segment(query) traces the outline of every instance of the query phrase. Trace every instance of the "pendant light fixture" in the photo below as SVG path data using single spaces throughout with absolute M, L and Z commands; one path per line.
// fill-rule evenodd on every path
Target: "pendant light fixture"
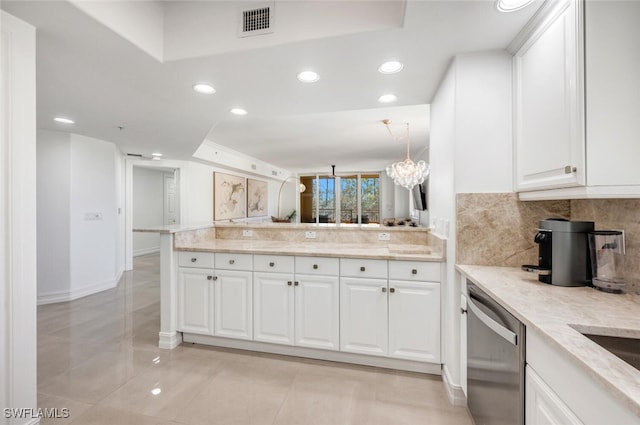
M 425 161 L 421 160 L 414 164 L 410 157 L 410 148 L 409 123 L 406 123 L 405 136 L 395 137 L 390 127 L 391 120 L 386 119 L 382 121 L 386 127 L 393 140 L 401 141 L 405 138 L 407 146 L 407 154 L 406 159 L 394 163 L 386 167 L 387 175 L 392 178 L 395 184 L 406 188 L 410 190 L 416 185 L 424 182 L 428 175 L 430 170 L 429 166 Z

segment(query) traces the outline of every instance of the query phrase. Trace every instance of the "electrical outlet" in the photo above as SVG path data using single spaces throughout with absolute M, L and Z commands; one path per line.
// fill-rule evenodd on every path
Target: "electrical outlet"
M 316 232 L 314 231 L 305 231 L 305 238 L 310 239 L 316 239 Z
M 378 233 L 378 240 L 383 241 L 389 241 L 390 239 L 390 233 L 382 232 L 380 233 Z
M 102 220 L 103 218 L 102 213 L 85 213 L 84 216 L 84 220 L 87 221 L 93 221 Z
M 243 237 L 252 237 L 253 235 L 253 230 L 243 230 Z

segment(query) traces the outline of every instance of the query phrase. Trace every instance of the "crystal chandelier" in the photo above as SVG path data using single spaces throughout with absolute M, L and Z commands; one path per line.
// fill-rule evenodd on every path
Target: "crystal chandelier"
M 394 140 L 399 140 L 406 139 L 407 147 L 407 157 L 402 161 L 396 162 L 386 167 L 386 172 L 389 177 L 393 179 L 394 183 L 410 190 L 416 185 L 423 183 L 426 178 L 429 174 L 430 167 L 425 161 L 421 160 L 415 163 L 411 160 L 410 156 L 409 123 L 406 123 L 406 131 L 404 137 L 398 137 L 394 136 L 389 126 L 392 120 L 386 119 L 382 121 L 385 125 L 389 133 Z

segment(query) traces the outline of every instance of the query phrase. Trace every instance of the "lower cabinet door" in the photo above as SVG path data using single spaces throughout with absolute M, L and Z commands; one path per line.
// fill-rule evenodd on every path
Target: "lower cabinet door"
M 222 337 L 229 337 L 239 339 L 253 339 L 253 279 L 252 272 L 248 271 L 240 271 L 216 270 L 215 291 L 215 306 L 214 335 Z
M 300 346 L 331 350 L 339 350 L 339 281 L 337 276 L 296 275 L 294 283 L 295 301 L 295 345 Z
M 440 284 L 432 282 L 421 282 L 389 280 L 389 357 L 438 363 L 440 359 Z
M 386 356 L 388 350 L 387 299 L 387 279 L 341 278 L 340 311 L 341 311 L 340 324 L 341 331 L 340 342 L 340 351 L 373 355 Z
M 294 341 L 294 296 L 293 275 L 277 273 L 254 273 L 254 340 L 273 343 L 292 345 Z
M 569 408 L 529 365 L 526 366 L 525 387 L 525 423 L 528 425 L 584 425 Z
M 186 268 L 178 268 L 178 331 L 210 335 L 214 335 L 214 319 L 213 315 L 214 297 L 214 290 L 213 269 Z

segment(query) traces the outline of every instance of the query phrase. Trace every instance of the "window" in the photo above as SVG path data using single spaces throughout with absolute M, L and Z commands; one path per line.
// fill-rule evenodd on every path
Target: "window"
M 300 196 L 301 222 L 312 223 L 358 223 L 362 224 L 379 223 L 380 219 L 380 195 L 379 174 L 357 174 L 338 176 L 301 176 L 300 180 L 307 188 Z

